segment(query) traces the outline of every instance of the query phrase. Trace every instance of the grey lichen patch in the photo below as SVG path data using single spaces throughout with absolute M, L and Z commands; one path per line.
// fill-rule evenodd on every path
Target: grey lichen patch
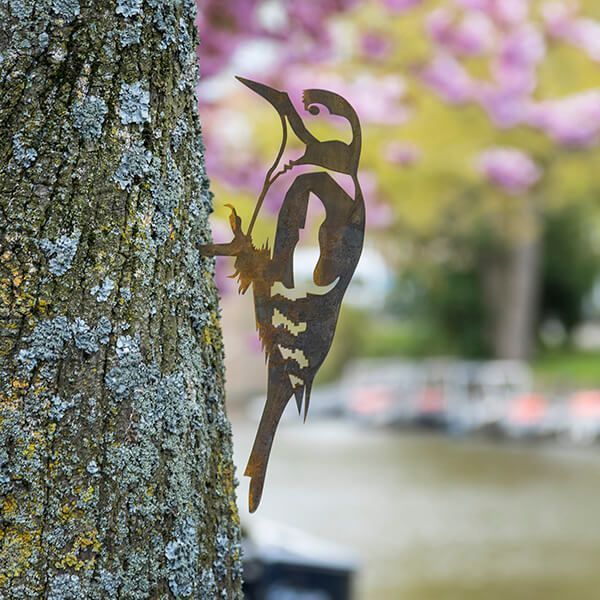
M 199 553 L 196 523 L 189 517 L 180 521 L 174 532 L 174 538 L 165 546 L 165 557 L 167 558 L 169 587 L 175 598 L 189 598 L 194 591 L 194 582 L 196 577 L 198 553 Z
M 133 337 L 128 335 L 126 336 L 121 336 L 117 338 L 115 347 L 117 356 L 120 362 L 128 365 L 140 363 L 143 359 L 140 350 L 140 340 L 139 336 Z
M 100 585 L 103 592 L 107 594 L 106 598 L 117 598 L 118 590 L 118 577 L 112 573 L 104 569 L 101 569 L 100 574 Z
M 29 18 L 33 9 L 34 4 L 33 0 L 10 0 L 9 4 L 11 13 L 19 19 L 24 19 Z
M 52 44 L 48 52 L 48 57 L 51 62 L 57 64 L 61 64 L 65 60 L 67 56 L 67 52 L 64 44 Z
M 55 318 L 38 323 L 29 337 L 24 340 L 27 342 L 27 348 L 21 349 L 18 355 L 18 359 L 26 371 L 31 371 L 36 367 L 39 362 L 53 363 L 59 359 L 65 346 L 71 339 L 72 334 L 68 319 L 64 316 L 60 316 Z
M 108 109 L 105 101 L 101 98 L 96 96 L 91 95 L 81 100 L 76 102 L 73 107 L 72 111 L 74 127 L 79 131 L 82 138 L 87 142 L 93 141 L 101 136 L 102 132 L 102 128 Z
M 186 136 L 188 132 L 188 127 L 186 121 L 182 119 L 180 119 L 171 134 L 171 143 L 174 150 L 177 151 L 180 147 Z
M 216 559 L 213 564 L 213 569 L 216 575 L 219 580 L 224 578 L 231 562 L 235 558 L 231 555 L 238 553 L 238 556 L 241 552 L 241 546 L 235 543 L 231 545 L 231 541 L 226 530 L 220 530 L 216 536 Z
M 97 302 L 106 302 L 115 288 L 115 283 L 110 277 L 106 277 L 99 286 L 95 286 L 91 289 L 90 293 L 95 297 Z
M 112 325 L 110 320 L 107 316 L 102 316 L 98 321 L 98 323 L 95 329 L 96 335 L 100 344 L 108 344 L 112 330 Z
M 0 485 L 5 485 L 10 484 L 11 480 L 10 473 L 10 463 L 8 455 L 5 449 L 0 448 Z
M 150 91 L 144 87 L 141 81 L 130 84 L 125 83 L 121 85 L 119 97 L 120 104 L 119 111 L 119 116 L 122 124 L 141 124 L 150 121 L 150 114 L 149 110 L 150 102 Z
M 80 5 L 78 0 L 53 0 L 52 4 L 52 8 L 54 13 L 61 17 L 68 23 L 74 20 L 80 13 Z
M 92 354 L 98 351 L 100 343 L 107 343 L 112 329 L 110 321 L 107 317 L 102 317 L 95 328 L 91 328 L 83 319 L 78 317 L 71 323 L 67 317 L 59 316 L 53 319 L 42 321 L 37 324 L 30 336 L 25 339 L 26 347 L 20 350 L 18 357 L 19 362 L 26 372 L 31 372 L 38 364 L 43 363 L 52 365 L 62 357 L 67 345 L 73 343 L 76 347 L 88 354 Z
M 144 145 L 143 141 L 137 140 L 123 152 L 119 165 L 114 175 L 114 180 L 122 190 L 130 190 L 135 181 L 143 178 L 149 171 L 152 158 L 152 154 Z
M 38 40 L 39 47 L 42 51 L 43 50 L 47 48 L 49 43 L 49 35 L 45 32 L 39 33 Z
M 174 160 L 168 152 L 166 163 L 166 172 L 162 177 L 160 171 L 160 163 L 156 160 L 153 165 L 152 174 L 152 198 L 156 209 L 153 216 L 152 223 L 153 231 L 158 244 L 160 245 L 164 244 L 168 237 L 170 232 L 170 225 L 173 218 L 174 211 L 179 203 L 183 189 L 183 180 Z
M 66 401 L 58 395 L 53 395 L 50 399 L 49 418 L 53 421 L 59 422 L 64 417 L 65 413 L 75 405 L 75 397 L 71 402 Z
M 169 7 L 159 0 L 147 0 L 148 4 L 154 9 L 153 14 L 153 22 L 157 30 L 163 34 L 160 44 L 160 49 L 165 49 L 176 40 L 176 18 L 174 14 L 169 11 Z
M 142 0 L 118 0 L 117 2 L 116 13 L 125 17 L 132 17 L 142 13 Z
M 75 230 L 71 236 L 64 235 L 53 241 L 45 238 L 39 241 L 39 245 L 48 260 L 49 270 L 53 275 L 59 277 L 65 274 L 70 268 L 77 251 L 81 233 L 79 230 Z
M 196 54 L 190 51 L 190 33 L 187 27 L 184 19 L 180 19 L 179 23 L 178 48 L 178 58 L 181 68 L 181 74 L 177 84 L 177 87 L 180 92 L 192 92 L 195 90 L 196 82 L 198 79 L 198 64 Z
M 93 328 L 86 323 L 83 319 L 77 317 L 71 325 L 71 329 L 73 337 L 73 341 L 76 347 L 88 354 L 93 354 L 99 350 L 99 345 L 104 345 L 108 343 L 110 334 L 112 331 L 112 325 L 108 317 L 102 316 L 98 321 L 97 325 Z
M 100 472 L 100 468 L 95 460 L 93 460 L 88 463 L 86 467 L 86 471 L 91 475 L 96 475 Z
M 124 29 L 119 33 L 120 40 L 122 47 L 127 47 L 139 43 L 142 31 L 143 20 L 138 20 L 132 23 L 128 22 Z
M 183 434 L 183 423 L 181 416 L 186 410 L 186 403 L 188 399 L 185 387 L 185 379 L 181 373 L 174 373 L 163 377 L 161 385 L 157 392 L 157 402 L 164 407 L 162 414 L 166 430 L 170 433 L 177 436 Z M 173 441 L 177 438 L 169 438 L 162 447 L 169 448 L 169 441 Z M 174 447 L 169 449 L 175 450 Z
M 205 597 L 216 598 L 218 597 L 218 591 L 216 579 L 212 569 L 204 569 L 201 575 L 200 584 L 203 591 L 205 595 Z
M 13 143 L 13 153 L 15 161 L 23 168 L 30 168 L 36 160 L 38 154 L 36 150 L 28 145 L 24 142 L 22 133 L 19 132 L 15 134 L 12 141 Z
M 71 574 L 59 574 L 52 578 L 50 582 L 50 588 L 48 596 L 48 600 L 81 600 L 81 584 L 80 579 L 77 575 Z
M 121 296 L 125 302 L 129 302 L 132 298 L 133 297 L 131 289 L 129 286 L 124 286 L 120 288 L 119 292 Z
M 107 388 L 113 392 L 117 399 L 121 399 L 131 394 L 140 385 L 142 385 L 151 378 L 157 378 L 158 374 L 154 368 L 145 365 L 139 346 L 140 341 L 138 337 L 127 335 L 117 337 L 115 348 L 118 361 L 118 366 L 113 367 L 106 376 L 106 382 Z

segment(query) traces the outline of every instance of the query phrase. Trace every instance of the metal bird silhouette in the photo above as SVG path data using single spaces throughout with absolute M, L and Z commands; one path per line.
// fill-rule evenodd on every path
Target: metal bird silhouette
M 266 85 L 238 77 L 237 79 L 270 103 L 279 114 L 282 125 L 282 142 L 276 159 L 267 173 L 248 230 L 244 233 L 241 219 L 230 204 L 230 222 L 234 238 L 230 243 L 202 245 L 199 249 L 204 256 L 234 256 L 240 293 L 245 293 L 252 284 L 257 328 L 268 363 L 268 382 L 267 399 L 245 473 L 250 478 L 249 509 L 254 512 L 260 504 L 268 461 L 276 429 L 286 405 L 294 396 L 300 413 L 304 402 L 304 420 L 307 414 L 313 381 L 331 346 L 343 297 L 358 262 L 363 246 L 365 223 L 365 205 L 357 174 L 361 148 L 361 128 L 356 112 L 344 98 L 334 92 L 318 89 L 305 90 L 303 96 L 304 109 L 314 115 L 319 114 L 319 104 L 332 114 L 343 117 L 349 122 L 353 137 L 349 143 L 336 140 L 319 141 L 306 127 L 286 92 L 276 90 Z M 294 293 L 293 255 L 306 219 L 310 193 L 320 200 L 325 210 L 325 217 L 318 234 L 320 253 L 313 275 L 313 280 L 320 292 L 297 297 Z M 267 192 L 275 180 L 298 165 L 311 165 L 318 168 L 315 172 L 298 174 L 288 188 L 278 215 L 273 250 L 266 246 L 256 249 L 250 235 Z M 287 144 L 288 124 L 305 147 L 304 153 L 299 159 L 288 162 L 276 172 Z M 354 186 L 354 196 L 349 195 L 328 171 L 340 173 L 350 177 Z

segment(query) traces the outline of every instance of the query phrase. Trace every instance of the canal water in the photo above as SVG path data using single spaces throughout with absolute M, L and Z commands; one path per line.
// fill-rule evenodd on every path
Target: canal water
M 454 439 L 431 433 L 365 429 L 343 421 L 315 421 L 306 423 L 283 422 L 275 442 L 262 503 L 256 516 L 284 523 L 353 551 L 361 562 L 355 600 L 597 600 L 600 596 L 600 448 L 573 449 L 550 445 L 530 445 Z M 246 511 L 247 479 L 242 476 L 257 421 L 234 420 L 234 439 L 240 484 L 238 501 L 244 520 L 251 520 Z

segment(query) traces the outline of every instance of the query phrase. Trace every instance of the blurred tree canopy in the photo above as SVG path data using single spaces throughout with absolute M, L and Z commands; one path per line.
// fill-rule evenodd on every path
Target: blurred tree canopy
M 368 2 L 305 2 L 299 14 L 291 2 L 256 2 L 245 5 L 256 22 L 215 71 L 199 95 L 210 111 L 204 120 L 215 191 L 251 211 L 258 186 L 256 178 L 271 159 L 279 140 L 279 124 L 269 109 L 223 84 L 228 102 L 212 103 L 219 79 L 229 78 L 235 68 L 251 68 L 240 47 L 248 50 L 261 41 L 266 58 L 248 74 L 286 90 L 298 101 L 304 87 L 325 87 L 343 93 L 356 107 L 364 124 L 363 179 L 367 200 L 371 243 L 380 246 L 400 278 L 393 304 L 406 319 L 426 323 L 447 341 L 440 346 L 463 354 L 526 358 L 534 351 L 537 325 L 549 317 L 561 320 L 568 331 L 582 319 L 583 301 L 597 278 L 600 251 L 596 229 L 600 191 L 600 172 L 595 167 L 599 157 L 600 116 L 600 5 L 592 0 L 578 2 L 519 0 L 372 0 Z M 317 118 L 313 125 L 318 135 L 340 137 L 345 133 Z M 266 204 L 265 237 L 272 226 L 278 209 L 277 197 Z M 402 300 L 403 289 L 418 289 L 419 301 Z

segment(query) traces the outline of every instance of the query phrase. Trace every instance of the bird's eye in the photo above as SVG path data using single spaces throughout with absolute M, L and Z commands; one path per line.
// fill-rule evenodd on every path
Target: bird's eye
M 314 105 L 309 108 L 309 112 L 313 115 L 317 116 L 320 112 L 320 110 L 316 105 L 315 107 Z

